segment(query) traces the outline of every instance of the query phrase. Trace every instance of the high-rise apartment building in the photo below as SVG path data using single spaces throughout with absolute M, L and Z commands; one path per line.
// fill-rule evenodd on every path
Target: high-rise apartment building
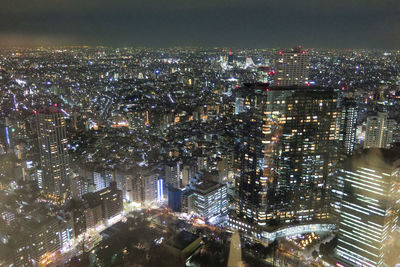
M 295 86 L 289 87 L 270 87 L 263 85 L 248 85 L 236 90 L 236 98 L 238 103 L 242 103 L 236 116 L 237 132 L 234 155 L 234 168 L 236 197 L 235 214 L 230 220 L 231 225 L 239 224 L 241 228 L 254 233 L 260 230 L 255 230 L 255 226 L 260 229 L 273 223 L 283 224 L 297 222 L 305 222 L 329 218 L 329 187 L 327 181 L 328 175 L 332 172 L 336 154 L 335 137 L 338 133 L 338 92 L 332 89 L 306 86 L 302 87 Z
M 299 46 L 299 47 L 286 51 L 279 51 L 275 66 L 276 70 L 274 81 L 275 85 L 282 86 L 298 85 L 302 86 L 308 84 L 309 80 L 309 71 L 310 57 L 308 53 Z
M 388 114 L 379 112 L 376 116 L 371 116 L 367 118 L 367 125 L 365 139 L 364 144 L 364 148 L 390 148 L 393 140 L 393 132 L 395 125 L 395 120 L 388 118 Z
M 171 162 L 165 165 L 165 169 L 166 183 L 168 186 L 171 186 L 175 188 L 180 188 L 180 183 L 181 167 L 181 163 L 179 162 L 174 162 Z
M 68 140 L 66 134 L 66 124 L 64 115 L 57 107 L 48 107 L 36 112 L 39 147 L 40 155 L 40 164 L 42 171 L 42 184 L 40 185 L 42 189 L 48 196 L 52 196 L 57 201 L 62 201 L 70 193 L 70 175 L 69 158 L 67 148 Z
M 341 113 L 339 119 L 339 135 L 337 136 L 338 142 L 337 141 L 339 155 L 338 159 L 339 159 L 338 163 L 335 168 L 336 168 L 335 172 L 338 172 L 342 165 L 342 163 L 346 161 L 348 157 L 352 155 L 356 145 L 357 126 L 358 116 L 358 104 L 355 100 L 347 98 L 343 98 L 340 105 L 341 107 Z M 331 193 L 331 216 L 337 219 L 339 215 L 338 211 L 341 195 L 340 184 L 337 179 L 332 178 L 337 176 L 333 175 L 330 179 Z
M 387 257 L 391 249 L 391 237 L 397 226 L 399 215 L 399 209 L 398 204 L 400 199 L 398 191 L 398 187 L 400 183 L 400 154 L 394 150 L 373 148 L 360 151 L 356 153 L 344 163 L 343 168 L 338 172 L 337 176 L 341 198 L 339 205 L 339 236 L 337 249 L 337 253 L 340 263 L 345 266 L 394 266 L 392 265 L 385 265 L 388 261 Z
M 156 201 L 163 201 L 164 180 L 161 180 L 157 169 L 151 168 L 147 168 L 143 167 L 136 170 L 134 174 L 130 175 L 126 182 L 127 184 L 126 186 L 128 191 L 127 200 L 140 203 L 148 203 Z
M 339 140 L 341 144 L 341 152 L 346 155 L 351 155 L 354 149 L 356 136 L 356 131 L 358 116 L 358 105 L 356 101 L 346 98 L 342 100 L 341 106 L 342 110 L 340 120 L 340 127 Z

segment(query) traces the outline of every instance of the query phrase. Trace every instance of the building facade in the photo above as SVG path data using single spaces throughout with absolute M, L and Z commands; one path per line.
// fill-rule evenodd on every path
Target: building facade
M 227 215 L 227 207 L 228 203 L 227 198 L 227 189 L 226 185 L 210 181 L 201 181 L 194 186 L 192 201 L 193 204 L 192 209 L 193 212 L 202 218 L 207 222 L 212 223 L 220 222 L 223 217 Z
M 365 139 L 364 144 L 364 148 L 390 148 L 393 141 L 393 132 L 395 125 L 395 120 L 388 118 L 388 114 L 380 112 L 375 116 L 371 116 L 367 118 L 367 125 Z
M 339 140 L 341 144 L 341 152 L 346 155 L 351 155 L 354 149 L 356 137 L 356 132 L 358 117 L 359 107 L 358 109 L 358 104 L 355 100 L 347 99 L 346 98 L 342 100 L 341 106 L 342 110 L 340 120 L 340 131 Z
M 236 133 L 234 157 L 235 199 L 235 211 L 229 223 L 246 224 L 250 230 L 256 226 L 261 228 L 272 224 L 284 224 L 327 219 L 329 215 L 329 194 L 328 175 L 332 174 L 337 152 L 335 144 L 339 126 L 338 92 L 332 89 L 316 87 L 270 87 L 266 85 L 248 85 L 236 91 L 236 99 L 242 104 L 236 116 Z
M 303 86 L 309 83 L 308 78 L 310 57 L 307 52 L 300 47 L 298 47 L 291 50 L 285 51 L 279 51 L 275 66 L 276 70 L 274 79 L 275 83 L 273 84 L 280 86 L 285 86 L 298 85 Z
M 42 172 L 42 183 L 38 185 L 44 192 L 57 201 L 63 201 L 70 192 L 70 175 L 69 158 L 67 148 L 68 141 L 66 133 L 66 124 L 64 115 L 60 110 L 55 107 L 49 107 L 36 112 L 38 137 L 40 156 L 40 164 Z
M 339 212 L 339 236 L 337 250 L 337 255 L 341 263 L 345 266 L 394 266 L 392 265 L 385 265 L 388 261 L 387 257 L 391 249 L 391 243 L 392 236 L 396 229 L 398 223 L 399 209 L 398 203 L 400 199 L 398 190 L 400 182 L 400 156 L 398 151 L 383 149 L 368 149 L 360 151 L 345 162 L 342 169 L 338 172 L 337 177 L 341 198 L 338 208 Z

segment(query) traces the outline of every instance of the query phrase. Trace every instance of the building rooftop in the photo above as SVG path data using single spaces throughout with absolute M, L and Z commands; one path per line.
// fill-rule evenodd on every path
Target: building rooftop
M 195 187 L 194 191 L 202 194 L 206 194 L 211 192 L 223 186 L 223 185 L 213 181 L 205 180 L 203 180 L 201 181 L 195 185 Z
M 391 149 L 379 148 L 375 148 L 363 149 L 356 151 L 352 157 L 351 156 L 352 161 L 361 161 L 366 164 L 374 167 L 381 168 L 389 166 L 393 167 L 400 167 L 400 149 L 397 147 Z M 349 160 L 346 164 L 352 164 Z

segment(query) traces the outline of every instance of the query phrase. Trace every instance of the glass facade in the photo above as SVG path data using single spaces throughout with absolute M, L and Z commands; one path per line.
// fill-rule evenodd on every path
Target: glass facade
M 327 219 L 329 215 L 329 188 L 327 180 L 328 176 L 333 170 L 333 165 L 337 155 L 337 148 L 335 144 L 339 126 L 338 92 L 332 89 L 313 87 L 272 87 L 251 85 L 237 90 L 236 94 L 243 106 L 235 109 L 241 111 L 236 116 L 237 135 L 235 141 L 234 163 L 236 196 L 235 215 L 247 223 L 263 226 L 279 223 L 305 222 L 314 220 Z
M 400 199 L 397 190 L 400 178 L 399 173 L 400 161 L 395 162 L 392 160 L 400 157 L 391 154 L 389 150 L 385 151 L 377 149 L 371 150 L 365 150 L 349 159 L 344 165 L 337 175 L 338 185 L 338 194 L 341 198 L 338 208 L 339 212 L 339 237 L 337 250 L 337 254 L 340 260 L 344 264 L 350 264 L 353 266 L 384 266 L 386 253 L 390 250 L 389 246 L 391 235 L 395 230 L 398 222 L 398 208 L 396 202 Z M 389 154 L 390 161 L 385 160 Z

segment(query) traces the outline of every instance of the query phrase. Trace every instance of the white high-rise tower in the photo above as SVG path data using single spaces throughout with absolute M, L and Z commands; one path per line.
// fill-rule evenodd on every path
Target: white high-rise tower
M 364 148 L 390 148 L 393 140 L 393 130 L 395 125 L 395 121 L 391 119 L 388 119 L 388 115 L 385 113 L 378 113 L 378 116 L 371 116 L 367 118 L 367 124 L 366 135 L 364 143 Z

